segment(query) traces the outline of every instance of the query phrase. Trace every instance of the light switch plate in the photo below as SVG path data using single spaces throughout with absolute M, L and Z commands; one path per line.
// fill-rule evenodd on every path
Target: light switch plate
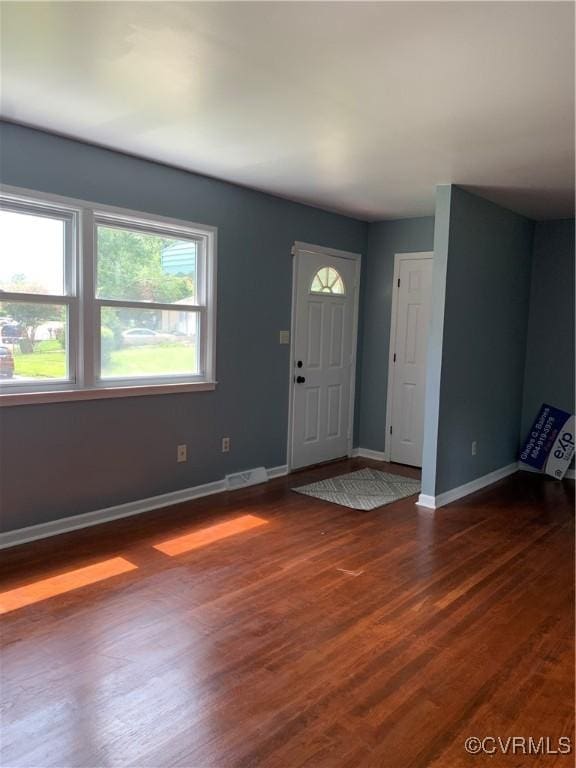
M 289 344 L 290 342 L 290 332 L 287 330 L 283 330 L 279 332 L 279 343 L 285 345 Z

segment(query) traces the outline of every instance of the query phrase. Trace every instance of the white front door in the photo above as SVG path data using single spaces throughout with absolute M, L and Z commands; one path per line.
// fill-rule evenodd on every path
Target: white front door
M 295 248 L 292 366 L 291 451 L 290 468 L 299 468 L 349 455 L 352 447 L 353 405 L 352 401 L 355 370 L 355 359 L 359 266 L 359 257 L 347 258 L 336 256 L 330 251 L 308 250 L 300 246 Z
M 431 312 L 432 254 L 403 254 L 398 257 L 396 273 L 396 302 L 395 333 L 392 339 L 392 377 L 390 418 L 389 423 L 390 461 L 421 467 L 424 424 L 424 406 L 427 351 Z

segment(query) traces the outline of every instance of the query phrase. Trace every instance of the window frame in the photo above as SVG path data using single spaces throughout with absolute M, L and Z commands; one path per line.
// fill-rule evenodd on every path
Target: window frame
M 166 382 L 173 383 L 204 382 L 207 357 L 207 335 L 202 331 L 208 318 L 208 297 L 205 283 L 208 272 L 205 263 L 208 259 L 209 245 L 206 237 L 193 232 L 188 228 L 167 226 L 132 218 L 113 216 L 95 211 L 93 217 L 93 225 L 94 241 L 93 246 L 94 256 L 93 269 L 95 314 L 94 351 L 94 378 L 98 386 L 121 386 L 133 383 L 158 385 Z M 190 240 L 199 244 L 196 261 L 196 304 L 169 303 L 120 299 L 99 298 L 96 291 L 98 263 L 97 235 L 99 226 L 136 232 Z M 121 309 L 126 308 L 178 312 L 193 312 L 200 316 L 200 327 L 198 357 L 200 374 L 184 374 L 130 377 L 126 376 L 102 377 L 101 368 L 101 336 L 99 332 L 101 311 L 105 307 Z
M 68 306 L 68 379 L 44 380 L 40 382 L 4 383 L 0 386 L 0 406 L 34 403 L 212 390 L 216 389 L 217 228 L 168 217 L 5 185 L 0 185 L 0 208 L 17 212 L 69 217 L 72 224 L 65 229 L 72 232 L 64 262 L 65 290 L 64 295 L 0 293 L 0 301 L 25 301 L 60 304 Z M 148 233 L 195 240 L 201 244 L 201 256 L 196 263 L 200 273 L 194 305 L 170 304 L 99 298 L 96 293 L 97 247 L 97 228 L 98 224 Z M 100 311 L 102 306 L 177 311 L 193 311 L 200 314 L 199 353 L 200 374 L 102 378 L 100 374 Z

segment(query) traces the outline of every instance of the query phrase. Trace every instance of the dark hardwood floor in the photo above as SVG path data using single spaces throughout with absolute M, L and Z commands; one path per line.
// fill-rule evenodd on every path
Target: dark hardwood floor
M 290 492 L 292 486 L 363 466 L 390 467 L 365 460 L 351 460 L 274 480 L 266 485 L 216 496 L 4 551 L 0 571 L 6 613 L 2 618 L 2 768 L 65 768 L 134 767 L 143 768 L 362 767 L 573 766 L 574 755 L 467 755 L 464 744 L 467 737 L 550 737 L 550 749 L 562 735 L 573 738 L 573 665 L 574 485 L 522 473 L 434 513 L 416 507 L 413 497 L 371 512 L 357 512 Z

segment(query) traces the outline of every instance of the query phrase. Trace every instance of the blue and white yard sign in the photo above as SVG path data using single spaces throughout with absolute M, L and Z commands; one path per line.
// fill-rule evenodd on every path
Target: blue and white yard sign
M 570 465 L 574 453 L 575 439 L 575 416 L 547 404 L 543 404 L 526 440 L 520 455 L 520 461 L 555 478 L 562 479 Z

